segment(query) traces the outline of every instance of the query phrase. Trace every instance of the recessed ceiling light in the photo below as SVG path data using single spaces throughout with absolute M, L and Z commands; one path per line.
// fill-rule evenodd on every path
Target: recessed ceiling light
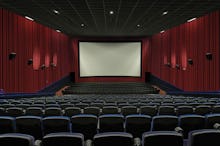
M 109 11 L 109 14 L 112 15 L 114 14 L 114 11 L 110 10 L 112 11 Z
M 31 21 L 34 21 L 34 19 L 30 17 L 26 16 L 25 17 L 25 18 Z
M 137 27 L 140 27 L 140 24 L 137 24 Z
M 58 11 L 54 9 L 53 12 L 56 14 L 60 14 L 59 11 Z
M 62 31 L 59 30 L 55 30 L 60 33 Z
M 168 13 L 168 11 L 165 11 L 161 14 L 163 15 L 167 15 Z
M 163 30 L 161 31 L 160 32 L 160 33 L 164 33 L 166 31 Z
M 196 20 L 196 18 L 193 18 L 188 20 L 186 21 L 189 22 Z
M 81 27 L 84 27 L 86 25 L 83 23 L 81 23 Z

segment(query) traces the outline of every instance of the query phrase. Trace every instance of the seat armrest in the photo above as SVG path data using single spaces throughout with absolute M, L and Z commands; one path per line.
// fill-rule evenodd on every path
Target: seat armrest
M 214 129 L 220 130 L 220 124 L 219 123 L 215 123 L 213 126 Z
M 41 146 L 42 145 L 42 141 L 40 140 L 35 140 L 34 145 L 35 146 Z
M 179 133 L 183 134 L 183 130 L 184 131 L 181 127 L 176 127 L 174 130 Z

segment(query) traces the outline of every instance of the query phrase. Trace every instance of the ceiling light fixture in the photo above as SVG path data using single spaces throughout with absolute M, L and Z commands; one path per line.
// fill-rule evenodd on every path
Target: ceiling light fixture
M 112 15 L 114 14 L 114 11 L 110 10 L 112 11 L 109 11 L 109 14 Z
M 60 14 L 59 11 L 58 11 L 54 9 L 53 12 L 56 14 Z
M 59 30 L 55 30 L 60 33 L 62 31 Z
M 165 11 L 161 14 L 163 15 L 167 15 L 168 13 L 168 11 Z
M 189 22 L 196 20 L 196 18 L 193 18 L 188 20 L 186 21 Z
M 137 27 L 140 27 L 140 24 L 137 24 Z
M 86 25 L 83 23 L 81 23 L 81 27 L 84 27 Z
M 25 18 L 31 21 L 34 21 L 34 19 L 30 17 L 26 16 L 25 17 Z
M 166 31 L 163 30 L 161 31 L 160 32 L 160 33 L 164 33 Z

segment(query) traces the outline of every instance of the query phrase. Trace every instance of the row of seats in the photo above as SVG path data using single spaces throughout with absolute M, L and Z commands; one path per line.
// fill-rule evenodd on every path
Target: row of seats
M 153 94 L 152 95 L 146 94 L 139 94 L 111 95 L 98 95 L 90 94 L 88 95 L 66 95 L 59 97 L 55 96 L 51 97 L 42 97 L 24 98 L 12 99 L 0 100 L 1 105 L 2 104 L 37 104 L 53 104 L 57 103 L 58 104 L 69 103 L 76 104 L 82 102 L 80 103 L 85 103 L 89 104 L 94 103 L 101 103 L 103 104 L 108 103 L 112 103 L 117 104 L 117 105 L 126 103 L 129 104 L 136 103 L 134 104 L 141 103 L 161 103 L 159 104 L 168 103 L 173 103 L 175 104 L 180 103 L 184 103 L 188 104 L 193 103 L 209 103 L 211 104 L 220 103 L 220 99 L 219 98 L 215 98 L 209 97 L 210 98 L 204 97 L 196 97 L 176 96 L 165 95 Z
M 77 132 L 82 133 L 85 137 L 85 139 L 91 139 L 94 135 L 98 133 L 109 132 L 126 132 L 130 133 L 135 137 L 141 138 L 141 136 L 144 132 L 151 131 L 173 131 L 180 128 L 185 138 L 187 138 L 188 133 L 193 130 L 203 129 L 205 128 L 212 129 L 215 124 L 220 122 L 220 114 L 211 114 L 206 116 L 196 115 L 184 115 L 179 117 L 175 116 L 156 116 L 152 117 L 145 115 L 130 115 L 125 118 L 121 115 L 103 115 L 98 117 L 94 115 L 80 114 L 82 115 L 77 115 L 70 118 L 62 116 L 55 116 L 47 117 L 43 118 L 35 116 L 23 116 L 15 118 L 6 116 L 0 117 L 0 134 L 17 132 L 20 133 L 29 134 L 33 136 L 37 139 L 41 139 L 43 135 L 51 133 L 60 132 Z
M 141 114 L 153 116 L 160 115 L 176 115 L 193 114 L 204 115 L 212 113 L 220 113 L 220 104 L 219 106 L 215 106 L 213 107 L 205 105 L 197 106 L 194 108 L 191 106 L 179 106 L 176 108 L 172 106 L 159 106 L 161 107 L 153 106 L 142 106 L 138 108 L 134 106 L 126 106 L 119 108 L 115 106 L 106 106 L 102 108 L 96 107 L 86 107 L 82 109 L 78 107 L 66 107 L 62 110 L 61 108 L 57 107 L 49 107 L 44 109 L 41 107 L 36 105 L 36 107 L 30 107 L 26 109 L 20 108 L 20 107 L 0 108 L 0 116 L 11 116 L 15 117 L 24 115 L 39 116 L 62 116 L 62 115 L 70 117 L 79 114 L 93 114 L 97 116 L 105 114 L 121 114 L 125 116 L 133 114 Z
M 93 141 L 90 143 L 86 143 L 82 134 L 78 133 L 55 133 L 49 134 L 43 137 L 42 141 L 38 143 L 38 145 L 45 146 L 62 146 L 60 145 L 69 146 L 113 146 L 111 145 L 120 146 L 134 146 L 134 145 L 138 146 L 142 145 L 143 146 L 159 146 L 163 145 L 172 146 L 209 146 L 207 145 L 214 146 L 219 146 L 220 132 L 219 130 L 203 129 L 205 130 L 196 130 L 189 133 L 189 139 L 185 144 L 181 134 L 176 132 L 167 131 L 153 132 L 147 132 L 142 135 L 142 143 L 136 144 L 131 134 L 123 132 L 117 132 L 103 133 L 97 134 L 93 137 Z M 36 146 L 36 143 L 34 143 L 34 139 L 32 136 L 24 134 L 13 134 L 9 133 L 11 134 L 6 134 L 0 135 L 0 145 L 5 146 Z

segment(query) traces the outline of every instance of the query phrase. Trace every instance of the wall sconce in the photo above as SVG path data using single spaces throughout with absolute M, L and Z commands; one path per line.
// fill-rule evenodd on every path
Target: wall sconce
M 40 68 L 42 69 L 42 70 L 46 68 L 45 64 L 42 64 Z
M 27 62 L 28 65 L 32 65 L 33 63 L 33 59 L 29 59 Z
M 178 64 L 177 63 L 175 67 L 177 68 L 175 69 L 180 69 L 180 65 Z
M 56 64 L 52 63 L 49 65 L 52 67 L 56 67 Z
M 169 63 L 168 61 L 165 65 L 168 67 L 171 67 L 170 61 Z
M 9 60 L 11 60 L 15 58 L 16 57 L 16 53 L 15 52 L 11 52 L 9 55 Z
M 206 53 L 206 56 L 207 60 L 212 60 L 212 53 L 208 53 L 210 52 Z
M 193 60 L 192 59 L 188 59 L 188 63 L 189 65 L 193 65 Z

